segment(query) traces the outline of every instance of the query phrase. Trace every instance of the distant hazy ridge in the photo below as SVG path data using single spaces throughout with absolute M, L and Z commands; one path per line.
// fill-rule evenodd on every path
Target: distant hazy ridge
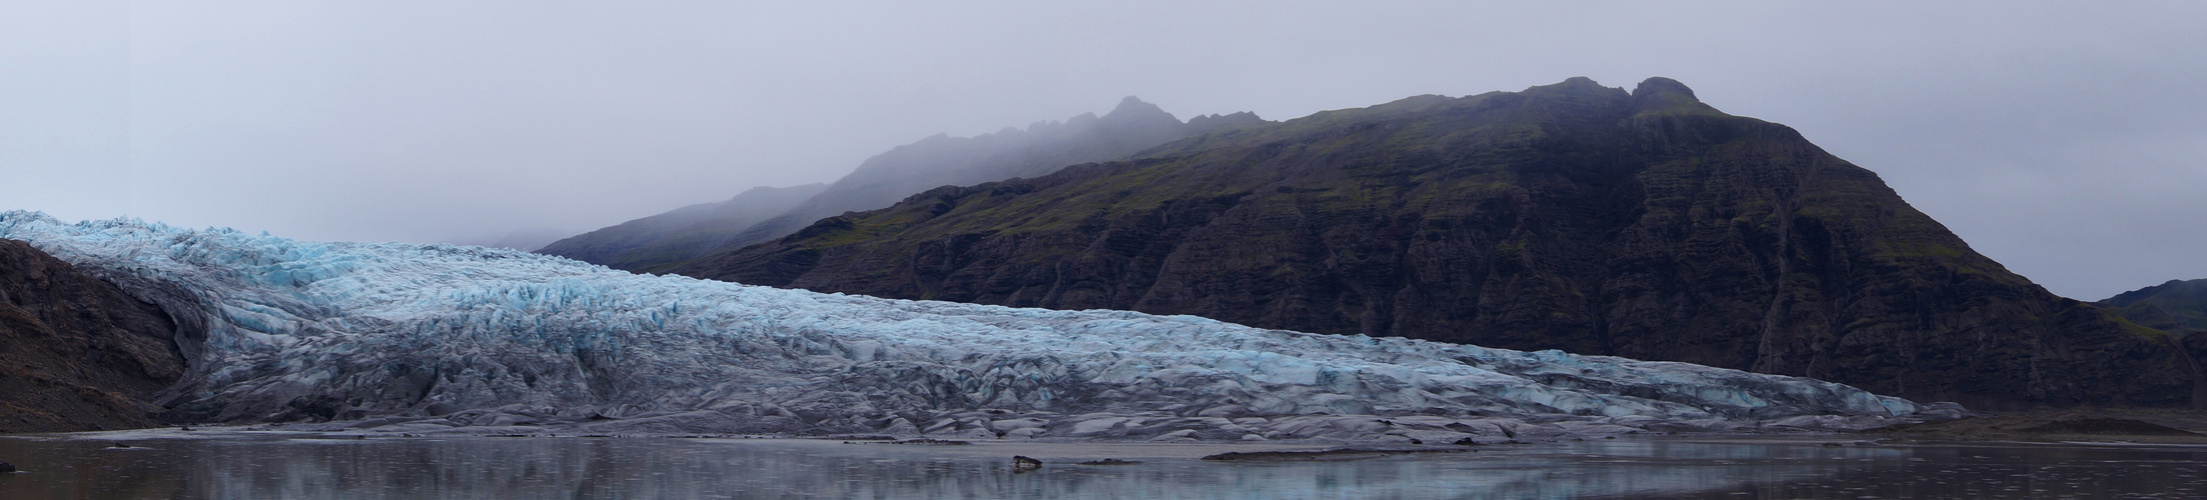
M 964 139 L 938 135 L 875 156 L 836 183 L 785 188 L 755 188 L 725 202 L 691 206 L 558 241 L 536 251 L 632 271 L 663 272 L 687 261 L 785 236 L 820 219 L 854 211 L 881 209 L 921 191 L 947 185 L 965 185 L 1048 174 L 1068 165 L 1121 159 L 1163 143 L 1222 127 L 1263 122 L 1250 113 L 1200 116 L 1185 123 L 1151 104 L 1129 96 L 1107 115 L 1081 114 L 1061 123 L 1049 122 Z

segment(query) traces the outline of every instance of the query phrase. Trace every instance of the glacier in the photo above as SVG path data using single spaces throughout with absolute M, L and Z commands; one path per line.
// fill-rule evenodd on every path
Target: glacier
M 547 255 L 445 244 L 309 242 L 219 228 L 195 230 L 129 219 L 66 223 L 39 212 L 0 212 L 0 238 L 20 239 L 161 307 L 176 319 L 190 370 L 160 401 L 174 421 L 246 423 L 284 422 L 397 432 L 490 432 L 516 429 L 615 434 L 723 433 L 1018 438 L 1203 440 L 1325 439 L 1472 443 L 1677 430 L 1844 430 L 1940 417 L 1959 409 L 1875 395 L 1843 384 L 1669 362 L 1496 349 L 1395 338 L 1325 335 L 1253 328 L 1201 318 L 1106 310 L 1062 311 L 826 294 L 668 276 L 639 275 Z

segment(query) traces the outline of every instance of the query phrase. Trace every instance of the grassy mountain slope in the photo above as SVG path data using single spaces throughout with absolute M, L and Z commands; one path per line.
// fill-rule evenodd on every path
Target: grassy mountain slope
M 1931 218 L 1911 208 L 1873 173 L 1834 157 L 1782 125 L 1721 113 L 1675 81 L 1651 78 L 1630 93 L 1577 77 L 1560 84 L 1457 98 L 1426 96 L 1191 137 L 1147 151 L 1137 160 L 1076 166 L 1044 177 L 929 190 L 885 209 L 824 219 L 786 238 L 703 259 L 674 269 L 692 276 L 824 291 L 1066 309 L 1109 308 L 1203 316 L 1256 326 L 1317 332 L 1392 335 L 1520 349 L 1548 349 L 1689 362 L 1827 379 L 1920 400 L 1954 400 L 1981 407 L 2088 404 L 2181 405 L 2191 400 L 2192 374 L 2164 332 L 2132 325 L 2096 307 L 2052 295 L 1977 253 Z
M 2095 303 L 2118 313 L 2134 322 L 2144 326 L 2168 331 L 2207 332 L 2207 279 L 2192 280 L 2172 280 L 2163 284 L 2123 293 Z

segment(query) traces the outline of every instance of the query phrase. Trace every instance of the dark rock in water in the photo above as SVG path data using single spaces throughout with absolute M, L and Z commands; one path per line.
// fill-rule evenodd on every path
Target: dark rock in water
M 1143 462 L 1137 461 L 1131 461 L 1112 458 L 1108 458 L 1100 460 L 1080 462 L 1076 465 L 1098 466 L 1129 465 L 1141 464 Z
M 0 461 L 0 473 L 12 473 L 17 472 L 17 468 L 9 462 Z
M 1041 468 L 1043 464 L 1040 460 L 1024 456 L 1013 456 L 1013 466 L 1015 470 L 1032 470 Z
M 1953 401 L 1988 410 L 2054 405 L 2179 406 L 2192 402 L 2195 373 L 2165 332 L 2139 327 L 2089 304 L 2056 296 L 1974 250 L 1935 220 L 1910 206 L 1873 172 L 1827 153 L 1787 126 L 1719 112 L 1674 80 L 1652 78 L 1631 92 L 1576 78 L 1559 84 L 1457 98 L 1425 96 L 1198 136 L 1152 148 L 1127 161 L 1073 166 L 1040 177 L 931 189 L 885 209 L 832 216 L 790 236 L 699 261 L 676 271 L 689 276 L 817 291 L 1059 309 L 1114 309 L 1196 315 L 1249 326 L 1309 332 L 1401 337 L 1522 350 L 1554 349 L 1811 377 L 1916 400 Z
M 124 443 L 113 443 L 109 448 L 123 449 L 132 448 L 132 446 Z
M 176 341 L 182 337 L 195 350 L 202 335 L 198 321 L 175 322 L 163 308 L 130 295 L 116 285 L 55 258 L 29 244 L 12 240 L 0 240 L 0 379 L 18 382 L 0 384 L 0 432 L 60 432 L 155 427 L 159 423 L 151 416 L 164 410 L 152 403 L 155 394 L 180 379 L 186 367 L 185 354 Z

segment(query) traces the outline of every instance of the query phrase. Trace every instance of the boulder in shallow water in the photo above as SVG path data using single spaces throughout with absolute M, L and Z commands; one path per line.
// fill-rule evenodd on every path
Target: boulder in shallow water
M 12 473 L 17 472 L 17 468 L 9 462 L 0 461 L 0 473 Z

